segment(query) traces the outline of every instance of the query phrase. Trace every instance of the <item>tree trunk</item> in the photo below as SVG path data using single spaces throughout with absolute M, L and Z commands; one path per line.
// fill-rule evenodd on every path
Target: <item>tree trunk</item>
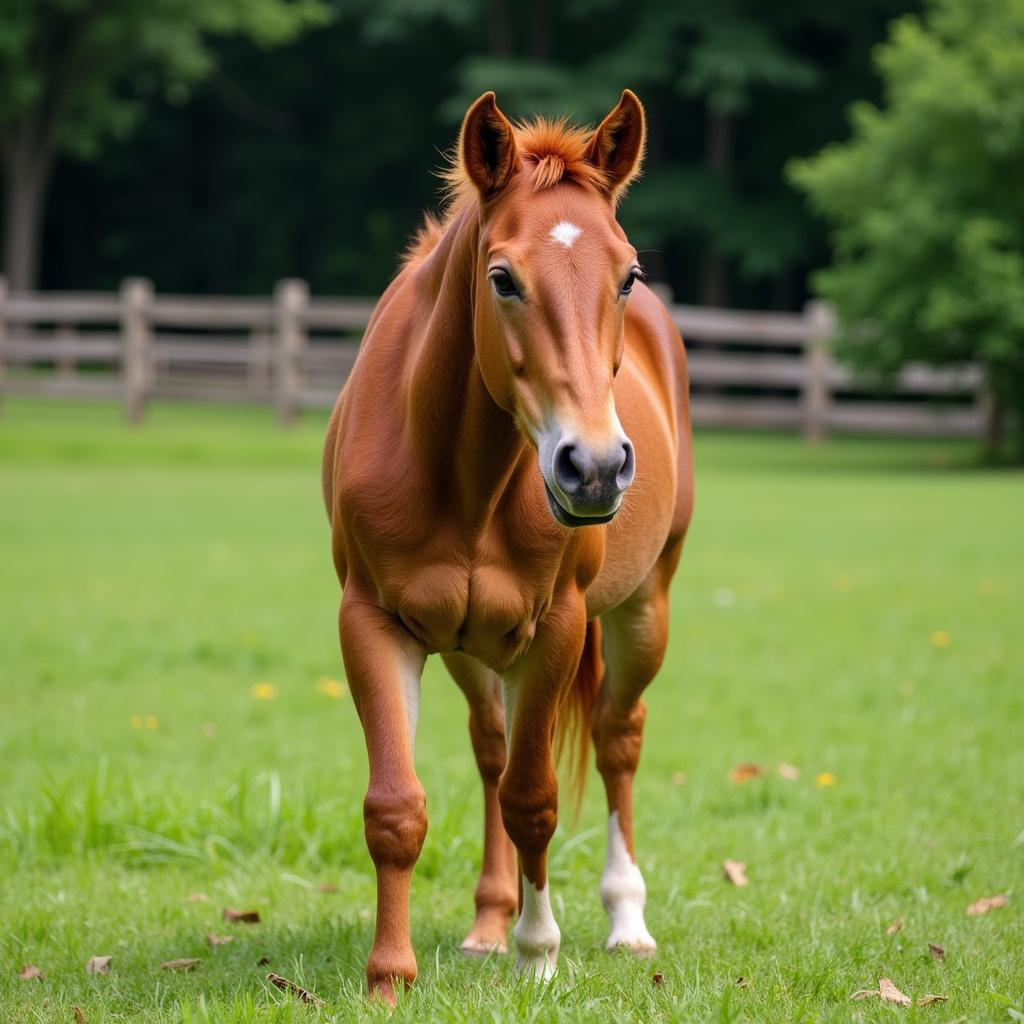
M 35 153 L 26 144 L 14 144 L 5 151 L 4 169 L 5 213 L 3 246 L 4 258 L 4 269 L 10 291 L 26 291 L 35 289 L 38 283 L 40 243 L 44 205 L 50 170 L 48 158 Z
M 709 107 L 707 113 L 707 127 L 705 141 L 705 166 L 713 176 L 723 177 L 730 167 L 732 158 L 733 124 L 730 116 Z M 725 257 L 712 236 L 708 235 L 704 240 L 701 265 L 700 302 L 706 306 L 724 306 L 727 301 L 727 266 Z

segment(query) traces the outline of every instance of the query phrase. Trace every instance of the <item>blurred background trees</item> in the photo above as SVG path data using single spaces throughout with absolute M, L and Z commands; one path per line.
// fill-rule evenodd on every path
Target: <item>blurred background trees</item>
M 781 6 L 734 0 L 623 4 L 608 0 L 345 0 L 158 0 L 7 0 L 0 12 L 0 110 L 8 197 L 18 194 L 6 217 L 8 275 L 31 282 L 20 238 L 47 193 L 40 280 L 43 287 L 108 288 L 125 274 L 146 274 L 163 290 L 265 293 L 278 277 L 300 274 L 319 292 L 372 294 L 383 288 L 423 208 L 436 205 L 438 168 L 468 102 L 486 88 L 496 88 L 503 108 L 520 117 L 536 111 L 591 120 L 611 107 L 625 84 L 637 89 L 650 110 L 651 134 L 646 176 L 623 208 L 623 220 L 653 276 L 668 282 L 681 300 L 763 308 L 794 308 L 804 300 L 806 274 L 829 258 L 825 233 L 784 175 L 785 164 L 847 134 L 844 111 L 851 101 L 878 93 L 870 56 L 891 18 L 917 6 L 912 0 L 794 0 Z M 24 138 L 38 138 L 40 110 L 64 109 L 43 150 L 26 174 L 17 156 Z
M 828 148 L 815 159 L 794 163 L 793 176 L 832 226 L 835 264 L 815 276 L 816 289 L 835 303 L 845 328 L 841 352 L 855 365 L 890 377 L 909 360 L 943 364 L 977 363 L 986 369 L 991 393 L 989 453 L 999 455 L 1008 428 L 1016 432 L 1016 450 L 1024 456 L 1024 0 L 936 0 L 924 18 L 909 16 L 895 24 L 889 41 L 877 51 L 877 65 L 885 84 L 884 105 L 858 104 L 852 112 L 853 139 Z
M 187 98 L 191 86 L 213 71 L 218 59 L 210 41 L 219 36 L 242 35 L 263 49 L 294 39 L 304 27 L 326 22 L 329 12 L 318 0 L 168 0 L 142 3 L 131 0 L 6 0 L 0 10 L 0 147 L 5 195 L 4 266 L 10 287 L 24 290 L 36 285 L 40 230 L 54 161 L 60 153 L 87 160 L 112 151 L 141 118 L 145 99 L 159 94 L 179 103 Z

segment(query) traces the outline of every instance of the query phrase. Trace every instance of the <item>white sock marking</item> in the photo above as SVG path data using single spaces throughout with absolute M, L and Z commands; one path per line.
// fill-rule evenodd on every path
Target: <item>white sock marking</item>
M 547 981 L 555 974 L 561 936 L 559 928 L 552 914 L 547 883 L 540 890 L 524 877 L 523 882 L 523 906 L 521 915 L 514 928 L 514 937 L 517 953 L 517 967 L 523 971 L 531 971 L 538 980 Z
M 615 810 L 609 817 L 607 859 L 600 885 L 600 895 L 611 924 L 611 932 L 606 944 L 608 950 L 623 946 L 640 955 L 653 953 L 657 944 L 647 929 L 644 916 L 646 888 L 640 869 L 630 856 Z
M 573 223 L 566 221 L 560 221 L 550 230 L 550 237 L 555 241 L 569 249 L 582 233 L 582 229 Z

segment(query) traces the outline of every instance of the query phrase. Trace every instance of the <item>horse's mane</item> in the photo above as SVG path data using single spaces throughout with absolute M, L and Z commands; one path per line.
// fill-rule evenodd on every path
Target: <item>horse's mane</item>
M 564 180 L 592 186 L 604 190 L 607 184 L 604 173 L 587 159 L 587 152 L 594 130 L 576 125 L 564 119 L 536 118 L 515 123 L 513 129 L 518 153 L 524 172 L 529 175 L 534 192 L 549 188 Z M 444 182 L 444 211 L 440 219 L 428 212 L 403 256 L 403 266 L 418 263 L 433 250 L 449 225 L 468 204 L 476 201 L 478 192 L 463 167 L 457 147 L 448 154 L 447 165 L 439 172 Z

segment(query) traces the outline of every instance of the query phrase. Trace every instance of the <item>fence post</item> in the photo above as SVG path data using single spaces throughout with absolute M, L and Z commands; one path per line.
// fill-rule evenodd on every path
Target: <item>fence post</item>
M 5 309 L 8 292 L 6 278 L 0 274 L 0 412 L 2 412 L 6 368 L 5 359 L 6 335 L 6 322 Z
M 828 378 L 830 363 L 829 345 L 835 328 L 835 315 L 830 305 L 820 300 L 812 300 L 805 305 L 804 314 L 812 333 L 805 345 L 806 378 L 803 395 L 804 435 L 810 443 L 818 443 L 824 439 L 827 430 L 828 412 L 830 397 Z
M 275 288 L 274 303 L 274 316 L 277 378 L 276 383 L 278 416 L 282 427 L 294 423 L 300 407 L 301 374 L 299 360 L 306 341 L 305 314 L 309 296 L 308 287 L 305 281 L 297 279 L 286 279 L 278 282 Z
M 141 278 L 130 278 L 122 281 L 120 289 L 121 312 L 122 368 L 125 410 L 126 417 L 130 423 L 139 423 L 144 416 L 148 375 L 149 346 L 151 339 L 151 329 L 148 318 L 148 309 L 153 297 L 153 287 L 149 280 Z

